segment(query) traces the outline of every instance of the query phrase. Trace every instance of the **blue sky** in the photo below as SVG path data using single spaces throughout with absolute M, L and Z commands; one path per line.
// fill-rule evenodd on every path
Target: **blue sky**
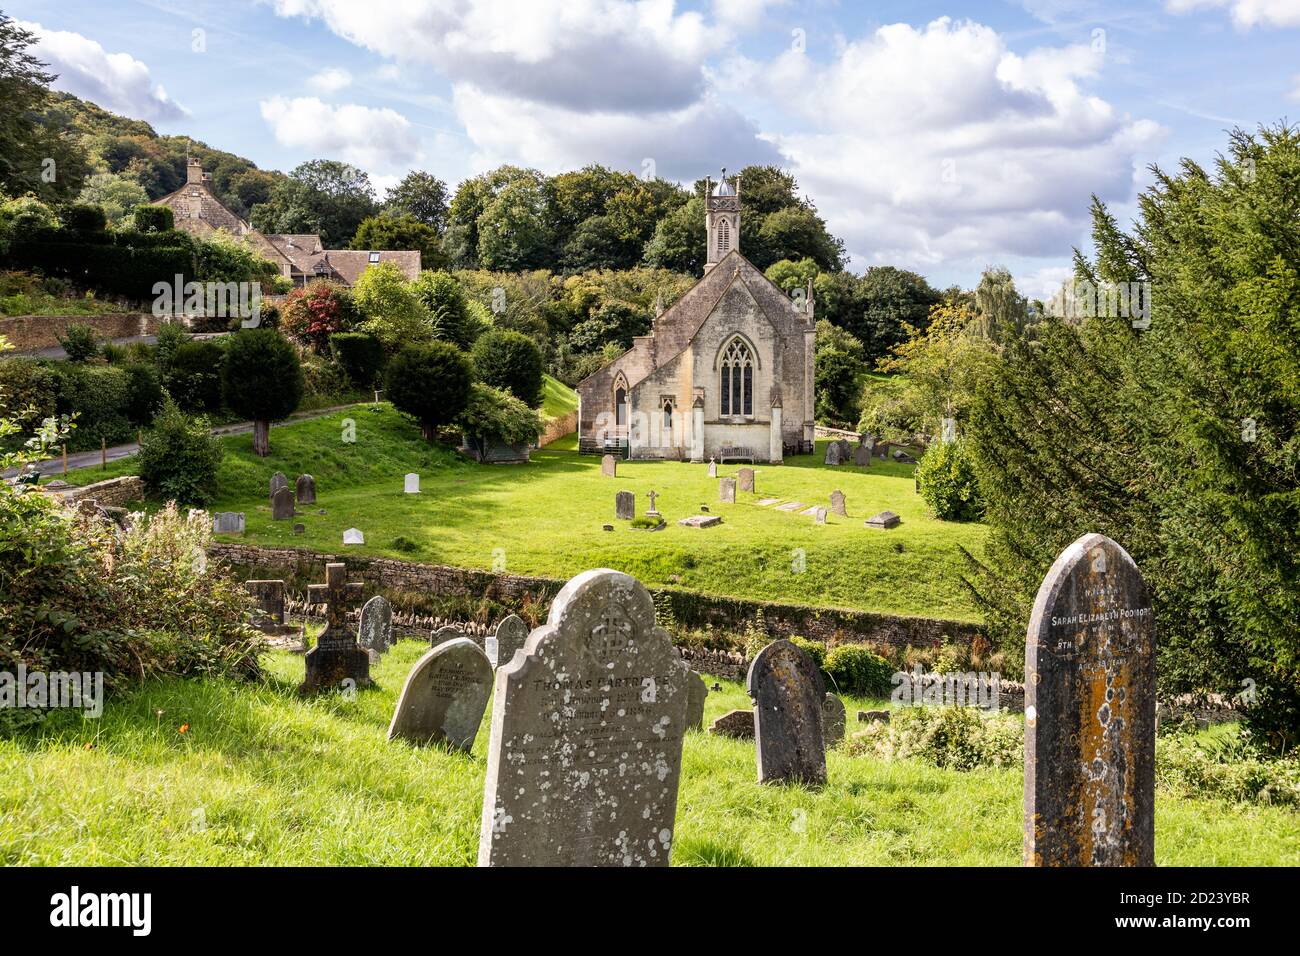
M 38 53 L 62 76 L 56 84 L 118 112 L 286 171 L 310 157 L 340 158 L 365 167 L 381 192 L 410 168 L 426 169 L 451 183 L 506 161 L 556 172 L 595 162 L 684 181 L 760 160 L 789 168 L 848 247 L 855 271 L 876 263 L 915 268 L 937 285 L 973 284 L 986 264 L 1007 265 L 1031 294 L 1045 294 L 1065 275 L 1072 247 L 1086 240 L 1088 197 L 1094 191 L 1126 218 L 1153 162 L 1172 167 L 1183 156 L 1210 163 L 1233 125 L 1250 129 L 1300 114 L 1300 0 L 987 0 L 969 3 L 760 0 L 518 0 L 1 0 L 4 11 L 42 35 Z

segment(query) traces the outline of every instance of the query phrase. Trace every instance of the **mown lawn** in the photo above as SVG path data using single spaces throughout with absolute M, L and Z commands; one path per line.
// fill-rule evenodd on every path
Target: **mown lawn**
M 270 457 L 253 456 L 250 435 L 228 436 L 214 511 L 245 511 L 248 542 L 338 551 L 344 530 L 359 527 L 367 541 L 357 552 L 427 562 L 565 578 L 597 566 L 629 572 L 651 587 L 669 585 L 700 592 L 945 619 L 976 620 L 978 615 L 960 581 L 964 568 L 959 545 L 980 554 L 987 529 L 980 525 L 943 522 L 930 517 L 914 488 L 911 466 L 878 461 L 869 468 L 822 466 L 824 451 L 756 469 L 757 494 L 739 494 L 735 504 L 720 504 L 717 480 L 708 478 L 707 465 L 676 462 L 620 462 L 617 479 L 602 478 L 598 457 L 577 455 L 571 443 L 557 443 L 537 452 L 527 466 L 478 465 L 444 448 L 423 443 L 415 426 L 384 403 L 272 429 Z M 272 522 L 267 492 L 271 475 L 279 469 L 292 481 L 304 471 L 316 478 L 318 503 L 291 522 Z M 635 491 L 638 515 L 648 509 L 651 489 L 668 526 L 658 533 L 635 530 L 613 516 L 616 491 Z M 831 515 L 824 526 L 811 517 L 757 505 L 764 496 L 826 506 L 836 488 L 846 493 L 848 518 Z M 702 505 L 725 519 L 722 526 L 704 530 L 678 527 L 677 519 L 699 513 Z M 890 532 L 864 528 L 863 519 L 887 509 L 901 515 L 902 523 Z M 105 470 L 88 469 L 73 476 L 80 483 L 129 472 L 136 466 L 128 459 Z M 403 474 L 420 473 L 422 495 L 403 495 Z M 344 443 L 346 419 L 355 422 L 356 443 Z M 720 466 L 719 475 L 735 475 L 739 466 Z M 295 521 L 306 525 L 304 535 L 292 534 Z
M 374 671 L 379 687 L 356 694 L 301 701 L 293 691 L 302 676 L 302 657 L 279 653 L 266 658 L 270 679 L 262 685 L 166 679 L 110 699 L 100 720 L 56 712 L 42 729 L 0 741 L 0 864 L 113 865 L 471 865 L 476 857 L 489 721 L 485 718 L 471 755 L 386 741 L 386 730 L 401 682 L 428 645 L 402 640 Z M 673 859 L 676 865 L 1019 865 L 1021 850 L 1021 775 L 1019 770 L 943 771 L 914 761 L 891 763 L 830 753 L 828 786 L 821 791 L 757 785 L 753 743 L 690 733 L 685 744 Z M 1285 809 L 1176 798 L 1157 792 L 1156 840 L 1159 865 L 1300 864 L 1300 816 Z M 740 686 L 728 681 L 706 701 L 706 722 L 749 701 Z M 858 707 L 871 703 L 846 698 L 851 720 Z

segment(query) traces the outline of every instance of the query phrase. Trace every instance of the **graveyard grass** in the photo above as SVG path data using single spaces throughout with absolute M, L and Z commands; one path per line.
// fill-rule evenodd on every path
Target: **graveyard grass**
M 303 701 L 294 693 L 303 673 L 302 657 L 279 652 L 265 657 L 269 679 L 263 684 L 171 679 L 109 697 L 103 718 L 89 721 L 68 711 L 54 712 L 43 728 L 0 740 L 0 863 L 77 865 L 472 865 L 476 857 L 489 728 L 486 717 L 470 755 L 384 739 L 403 678 L 428 644 L 401 640 L 373 672 L 379 686 L 348 699 L 334 695 Z M 673 858 L 674 865 L 1020 865 L 1021 769 L 950 771 L 911 761 L 890 763 L 831 752 L 825 790 L 757 784 L 753 743 L 690 732 L 685 741 Z M 1156 858 L 1158 865 L 1295 865 L 1300 862 L 1300 815 L 1286 809 L 1171 797 L 1157 789 Z M 749 702 L 740 684 L 728 682 L 706 702 L 706 722 Z M 846 697 L 852 733 L 855 711 L 875 703 Z
M 271 455 L 263 460 L 253 454 L 249 434 L 222 438 L 228 453 L 219 473 L 218 496 L 208 510 L 246 512 L 246 536 L 220 539 L 340 553 L 343 530 L 361 528 L 367 543 L 348 552 L 490 570 L 503 557 L 506 572 L 564 579 L 591 568 L 606 567 L 632 574 L 648 586 L 826 607 L 846 607 L 907 616 L 972 621 L 979 617 L 960 580 L 965 567 L 958 546 L 982 553 L 985 526 L 934 520 L 913 488 L 912 466 L 878 460 L 869 468 L 823 466 L 825 442 L 818 442 L 817 454 L 793 457 L 781 466 L 756 465 L 756 495 L 738 492 L 736 504 L 719 503 L 718 481 L 707 477 L 707 464 L 619 461 L 617 479 L 601 477 L 599 456 L 577 454 L 572 435 L 536 452 L 526 466 L 478 465 L 444 447 L 422 442 L 417 428 L 386 403 L 359 406 L 318 419 L 271 428 Z M 273 522 L 267 492 L 270 476 L 278 470 L 293 479 L 305 471 L 316 478 L 318 502 L 292 521 Z M 616 491 L 634 491 L 639 515 L 648 508 L 647 491 L 655 490 L 668 527 L 658 532 L 639 531 L 613 517 Z M 825 506 L 836 488 L 846 493 L 848 518 L 830 514 L 824 526 L 808 516 L 756 505 L 765 496 Z M 134 458 L 71 473 L 70 481 L 81 484 L 134 471 Z M 678 527 L 677 519 L 699 513 L 701 503 L 725 520 L 711 530 Z M 890 532 L 863 528 L 863 520 L 888 508 L 901 516 L 903 522 Z M 420 473 L 422 495 L 403 495 L 403 474 Z M 342 442 L 344 419 L 356 422 L 356 443 Z M 735 475 L 740 465 L 719 466 L 719 476 Z M 305 534 L 292 534 L 296 522 L 305 524 Z M 801 548 L 803 571 L 796 570 Z

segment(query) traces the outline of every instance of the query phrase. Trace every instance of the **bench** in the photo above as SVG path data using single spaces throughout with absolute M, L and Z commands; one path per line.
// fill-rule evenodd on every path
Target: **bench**
M 729 462 L 736 463 L 742 461 L 752 465 L 755 461 L 754 457 L 749 450 L 741 447 L 733 446 L 725 446 L 719 449 L 717 456 L 719 463 L 725 464 Z

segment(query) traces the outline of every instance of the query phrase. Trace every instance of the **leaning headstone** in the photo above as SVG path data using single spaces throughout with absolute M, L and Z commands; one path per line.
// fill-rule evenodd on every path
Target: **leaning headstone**
M 828 510 L 824 507 L 816 507 L 814 514 L 816 524 L 826 524 L 827 520 Z
M 616 519 L 627 520 L 631 520 L 635 518 L 635 494 L 630 491 L 621 491 L 616 494 Z
M 751 468 L 741 468 L 738 472 L 739 486 L 738 490 L 742 492 L 748 492 L 753 493 L 755 489 L 755 471 Z
M 517 615 L 511 613 L 498 624 L 495 633 L 497 650 L 495 662 L 497 667 L 507 664 L 512 660 L 516 652 L 523 647 L 530 633 L 528 625 Z
M 358 633 L 360 646 L 377 654 L 385 654 L 393 643 L 392 610 L 390 602 L 383 595 L 375 595 L 362 608 Z
M 294 516 L 295 510 L 294 495 L 286 486 L 276 490 L 271 499 L 272 509 L 272 520 L 278 521 L 289 520 Z
M 303 474 L 298 477 L 295 487 L 295 495 L 298 503 L 303 504 L 316 504 L 316 489 L 314 479 L 310 474 Z
M 736 492 L 736 480 L 733 476 L 720 479 L 720 501 L 724 503 L 734 503 Z
M 752 709 L 744 710 L 731 710 L 715 719 L 709 730 L 710 734 L 736 739 L 752 739 L 754 735 L 754 713 Z
M 708 477 L 713 478 L 717 478 L 717 463 L 715 459 L 711 457 L 708 472 Z
M 308 585 L 308 604 L 325 605 L 327 625 L 317 638 L 316 644 L 306 655 L 306 676 L 299 692 L 312 693 L 327 689 L 354 689 L 370 684 L 369 669 L 370 658 L 366 650 L 360 647 L 347 623 L 347 605 L 360 599 L 363 587 L 360 582 L 348 583 L 346 565 L 340 562 L 326 564 L 326 583 Z
M 404 494 L 420 494 L 420 477 L 418 473 L 407 473 L 404 478 Z
M 277 490 L 288 488 L 288 482 L 286 477 L 283 473 L 275 472 L 270 480 L 269 495 L 273 501 Z
M 213 533 L 241 534 L 245 533 L 245 513 L 221 512 L 213 514 Z
M 402 689 L 388 732 L 388 740 L 401 738 L 418 745 L 444 743 L 453 748 L 469 751 L 478 733 L 491 690 L 492 668 L 485 654 L 474 641 L 466 637 L 461 637 L 432 648 L 415 664 Z
M 688 702 L 687 707 L 686 730 L 703 730 L 703 724 L 705 704 L 708 693 L 708 689 L 703 677 L 694 671 L 689 671 L 687 681 Z
M 835 747 L 844 739 L 846 727 L 846 709 L 844 703 L 836 694 L 828 692 L 824 697 L 822 711 L 822 725 L 824 746 L 828 749 Z
M 1024 821 L 1024 863 L 1035 866 L 1154 866 L 1154 805 L 1156 642 L 1151 596 L 1134 561 L 1120 545 L 1101 534 L 1088 534 L 1073 542 L 1055 561 L 1038 590 L 1026 638 Z
M 349 528 L 343 534 L 343 545 L 364 545 L 365 541 L 364 534 L 359 529 L 353 528 Z
M 831 493 L 830 500 L 832 513 L 841 516 L 846 516 L 845 497 L 842 491 L 836 490 Z
M 627 574 L 600 568 L 572 578 L 555 598 L 546 625 L 533 631 L 523 651 L 497 671 L 479 851 L 479 865 L 588 866 L 668 866 L 671 852 L 687 705 L 687 672 L 667 632 L 656 626 L 653 601 L 645 587 Z
M 606 454 L 602 457 L 601 472 L 602 476 L 607 477 L 617 477 L 617 459 L 611 454 Z
M 826 691 L 819 669 L 807 654 L 788 640 L 778 640 L 766 646 L 755 657 L 748 672 L 746 690 L 755 703 L 755 732 L 758 756 L 758 779 L 760 783 L 799 782 L 813 787 L 826 783 L 826 765 L 823 745 L 822 708 Z

